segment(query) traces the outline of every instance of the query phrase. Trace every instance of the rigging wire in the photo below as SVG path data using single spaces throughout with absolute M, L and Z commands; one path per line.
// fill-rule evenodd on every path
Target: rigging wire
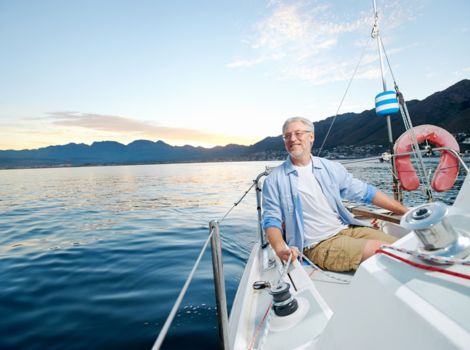
M 197 268 L 198 267 L 204 253 L 215 230 L 212 230 L 209 235 L 191 271 L 174 304 L 153 346 L 152 345 L 152 350 L 156 350 L 160 348 L 164 340 L 174 318 L 179 308 L 185 294 L 193 278 Z
M 382 80 L 383 92 L 387 91 L 386 81 L 384 75 L 383 51 L 382 40 L 380 35 L 379 26 L 379 15 L 376 0 L 373 1 L 374 13 L 374 22 L 371 34 L 372 38 L 376 39 L 377 43 L 381 75 Z M 392 177 L 392 189 L 395 199 L 402 203 L 403 199 L 403 194 L 401 188 L 399 179 Z M 388 135 L 390 151 L 390 153 L 394 154 L 394 144 L 392 130 L 391 119 L 390 115 L 386 115 L 386 119 Z M 395 159 L 392 158 L 392 167 L 395 167 Z
M 366 45 L 364 47 L 359 60 L 349 81 L 347 87 L 345 91 L 338 107 L 335 115 L 324 138 L 318 153 L 317 152 L 317 156 L 320 156 L 323 148 L 332 128 L 335 121 L 338 115 L 343 103 L 356 74 L 365 54 L 367 49 L 370 45 L 371 40 L 368 40 Z
M 382 156 L 375 156 L 373 157 L 361 158 L 357 159 L 345 160 L 338 160 L 341 164 L 345 165 L 349 164 L 366 162 L 375 161 L 382 159 L 383 159 Z
M 167 334 L 177 312 L 193 278 L 210 241 L 214 233 L 214 229 L 212 229 L 201 250 L 198 257 L 195 262 L 192 269 L 185 282 L 164 324 L 161 329 L 159 334 L 153 346 L 152 345 L 152 350 L 159 350 Z M 239 200 L 233 204 L 233 206 L 226 212 L 224 216 L 220 219 L 219 224 L 226 218 L 229 214 L 246 196 L 254 186 L 255 186 L 256 182 L 252 182 L 254 183 L 247 189 Z
M 238 201 L 233 204 L 233 205 L 225 214 L 219 221 L 219 224 L 223 222 L 224 220 L 237 205 L 242 201 L 251 190 L 256 184 L 256 181 L 253 181 L 253 183 L 244 193 Z
M 151 350 L 160 348 L 174 319 L 189 286 L 200 263 L 210 241 L 214 233 L 212 229 L 202 248 L 197 259 L 176 300 Z M 383 50 L 391 74 L 394 82 L 395 89 L 401 101 L 400 106 L 405 126 L 410 132 L 412 137 L 413 143 L 414 156 L 419 158 L 422 167 L 423 177 L 429 192 L 430 185 L 426 176 L 426 170 L 411 122 L 405 101 L 399 89 L 382 40 L 377 31 L 378 40 Z M 370 44 L 370 39 L 364 47 L 359 60 L 355 68 L 340 102 L 335 115 L 324 138 L 317 155 L 320 156 L 324 146 L 333 126 L 352 83 L 357 73 L 359 67 Z M 455 272 L 416 263 L 408 260 L 386 251 L 389 247 L 383 246 L 375 253 L 381 253 L 402 261 L 406 263 L 420 268 L 438 272 L 445 273 L 459 277 L 470 279 L 469 275 L 462 274 Z M 302 253 L 302 257 L 316 270 L 319 271 L 326 276 L 343 284 L 349 284 L 350 280 L 341 279 L 327 273 L 321 269 L 311 261 Z M 242 196 L 225 214 L 218 223 L 222 223 L 231 212 L 246 196 L 256 184 L 255 180 L 252 185 L 248 188 Z M 257 328 L 254 336 L 250 345 L 251 349 L 263 323 L 265 322 L 271 308 L 271 303 Z M 291 262 L 292 252 L 285 267 L 281 274 L 280 281 L 286 273 Z M 345 164 L 349 163 L 369 161 L 381 158 L 379 157 L 374 157 L 346 162 Z M 469 260 L 460 262 L 461 263 L 468 266 Z M 392 175 L 396 176 L 392 169 Z M 405 253 L 411 254 L 407 250 Z M 375 12 L 377 21 L 377 12 Z
M 430 184 L 429 177 L 427 176 L 428 172 L 423 160 L 419 147 L 419 145 L 413 127 L 406 103 L 403 95 L 399 88 L 394 75 L 382 38 L 379 35 L 379 41 L 386 59 L 387 64 L 394 83 L 394 87 L 398 98 L 400 110 L 405 127 L 406 131 L 410 133 L 411 139 L 411 144 L 413 152 L 412 154 L 415 159 L 418 166 L 418 171 L 424 183 L 423 187 L 429 201 L 432 201 L 432 192 Z

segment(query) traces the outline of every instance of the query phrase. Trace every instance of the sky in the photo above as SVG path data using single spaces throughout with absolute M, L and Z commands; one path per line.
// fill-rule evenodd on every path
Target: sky
M 111 140 L 127 144 L 135 140 L 161 140 L 171 145 L 187 145 L 210 147 L 232 143 L 250 145 L 268 136 L 278 136 L 284 119 L 300 115 L 317 122 L 338 113 L 357 112 L 374 108 L 374 96 L 383 90 L 377 46 L 370 34 L 374 21 L 372 0 L 295 0 L 291 1 L 271 0 L 188 0 L 174 1 L 152 0 L 88 0 L 74 1 L 52 0 L 0 0 L 0 149 L 31 149 L 74 142 L 89 144 L 95 141 Z M 380 33 L 396 80 L 406 99 L 422 99 L 461 80 L 470 78 L 470 0 L 377 0 Z M 385 75 L 387 87 L 393 89 L 393 81 L 387 69 Z M 340 103 L 357 65 L 358 67 L 340 109 Z

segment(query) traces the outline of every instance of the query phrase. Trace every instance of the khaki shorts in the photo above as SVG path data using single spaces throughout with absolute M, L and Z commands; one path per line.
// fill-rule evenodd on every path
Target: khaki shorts
M 323 269 L 340 272 L 347 271 L 356 270 L 360 264 L 366 242 L 369 240 L 377 240 L 389 243 L 395 242 L 398 239 L 379 230 L 368 227 L 356 226 L 350 226 L 332 237 L 323 241 L 312 247 L 304 249 L 304 253 L 310 260 Z

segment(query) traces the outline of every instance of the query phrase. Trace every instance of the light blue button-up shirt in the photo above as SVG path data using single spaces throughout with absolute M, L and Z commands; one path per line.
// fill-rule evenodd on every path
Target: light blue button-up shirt
M 298 191 L 298 174 L 289 157 L 284 163 L 273 169 L 271 173 L 266 179 L 263 186 L 263 228 L 275 227 L 283 231 L 281 224 L 285 224 L 286 241 L 289 246 L 296 246 L 301 252 L 305 246 L 304 227 L 301 201 Z M 342 203 L 342 199 L 371 203 L 377 191 L 375 187 L 354 178 L 340 163 L 330 161 L 326 159 L 312 156 L 312 171 L 320 186 L 331 208 L 338 216 L 343 224 L 366 226 L 367 224 L 354 218 Z

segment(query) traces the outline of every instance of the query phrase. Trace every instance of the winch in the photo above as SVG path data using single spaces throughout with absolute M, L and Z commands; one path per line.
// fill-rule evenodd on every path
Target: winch
M 256 281 L 253 285 L 253 289 L 257 290 L 261 290 L 267 288 L 269 289 L 269 293 L 273 298 L 272 306 L 274 313 L 278 316 L 287 316 L 295 312 L 298 308 L 298 303 L 296 299 L 292 295 L 290 292 L 290 284 L 285 282 L 280 282 L 273 286 L 267 281 Z
M 440 202 L 433 202 L 424 204 L 414 208 L 405 214 L 401 220 L 400 225 L 409 230 L 414 231 L 423 246 L 420 250 L 429 255 L 453 258 L 460 258 L 464 257 L 470 253 L 470 237 L 459 233 L 450 223 L 448 212 L 448 207 L 444 204 Z
M 286 316 L 291 314 L 297 310 L 298 306 L 297 299 L 293 298 L 289 290 L 290 288 L 290 283 L 282 282 L 277 285 L 271 288 L 269 292 L 273 298 L 273 308 L 276 315 L 281 316 Z

